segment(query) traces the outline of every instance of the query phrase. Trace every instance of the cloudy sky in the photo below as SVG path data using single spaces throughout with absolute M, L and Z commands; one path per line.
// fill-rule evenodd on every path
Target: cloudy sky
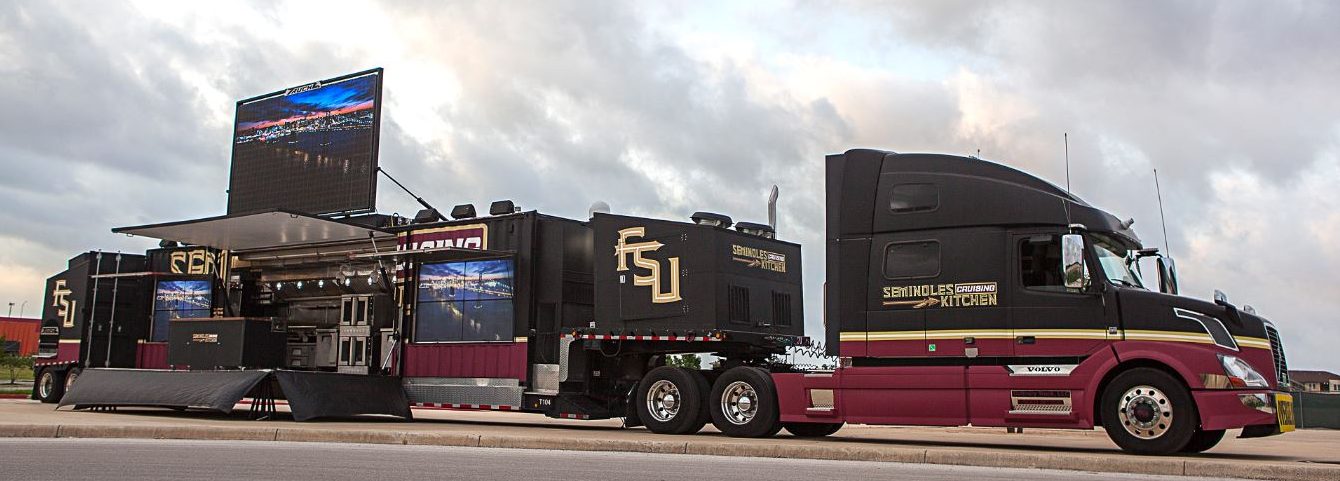
M 437 3 L 289 2 L 188 6 L 178 2 L 4 2 L 0 7 L 0 299 L 33 316 L 42 304 L 42 281 L 82 249 L 144 251 L 152 242 L 110 234 L 111 227 L 218 215 L 225 211 L 231 123 L 235 100 L 379 65 L 387 70 L 380 163 L 438 206 L 511 198 L 526 208 L 580 219 L 593 201 L 606 200 L 616 212 L 679 219 L 698 209 L 724 212 L 740 220 L 764 220 L 768 187 L 780 185 L 780 236 L 805 244 L 808 329 L 820 334 L 822 156 L 851 148 L 977 154 L 1064 184 L 1062 133 L 1069 132 L 1073 190 L 1134 224 L 1148 245 L 1163 245 L 1152 171 L 1160 170 L 1172 254 L 1178 259 L 1184 293 L 1204 298 L 1222 288 L 1236 304 L 1249 303 L 1280 326 L 1294 367 L 1340 369 L 1340 280 L 1340 199 L 1331 193 L 1340 173 L 1340 4 L 1333 2 L 790 2 L 463 2 Z M 383 181 L 379 210 L 412 215 L 414 202 Z

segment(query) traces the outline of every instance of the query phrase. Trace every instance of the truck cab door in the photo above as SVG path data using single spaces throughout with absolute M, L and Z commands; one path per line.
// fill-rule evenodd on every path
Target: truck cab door
M 1061 233 L 1052 231 L 1026 231 L 1012 233 L 1010 255 L 1012 259 L 1009 291 L 1010 301 L 1008 309 L 1014 336 L 1014 352 L 1016 357 L 1039 357 L 1060 358 L 1084 356 L 1108 343 L 1109 327 L 1117 327 L 1114 316 L 1108 316 L 1108 303 L 1094 286 L 1078 289 L 1066 288 L 1061 267 Z M 1090 272 L 1099 272 L 1086 254 L 1086 261 Z

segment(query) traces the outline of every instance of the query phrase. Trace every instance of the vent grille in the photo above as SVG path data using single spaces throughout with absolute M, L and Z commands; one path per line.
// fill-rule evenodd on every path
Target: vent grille
M 791 301 L 791 296 L 786 293 L 782 293 L 774 291 L 772 294 L 772 324 L 776 326 L 788 327 L 792 324 Z
M 1290 385 L 1289 373 L 1287 363 L 1280 338 L 1278 332 L 1274 327 L 1267 325 L 1266 330 L 1267 336 L 1270 343 L 1276 373 L 1277 385 L 1277 389 L 1288 389 Z
M 728 288 L 728 318 L 730 322 L 737 323 L 747 324 L 751 323 L 750 308 L 749 289 L 741 286 L 730 285 Z

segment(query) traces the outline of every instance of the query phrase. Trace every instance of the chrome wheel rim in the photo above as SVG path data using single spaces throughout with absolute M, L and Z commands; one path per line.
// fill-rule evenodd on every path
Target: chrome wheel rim
M 72 371 L 72 372 L 66 374 L 65 387 L 66 392 L 68 392 L 75 382 L 80 374 L 77 372 Z
M 647 404 L 648 411 L 653 418 L 660 422 L 667 422 L 675 418 L 681 407 L 681 396 L 678 388 L 673 382 L 666 380 L 658 380 L 648 389 Z
M 743 381 L 735 381 L 728 385 L 723 392 L 721 402 L 722 413 L 728 422 L 737 425 L 747 425 L 757 414 L 758 404 L 758 396 L 752 385 Z
M 54 387 L 54 376 L 49 372 L 44 372 L 41 377 L 38 387 L 38 396 L 44 399 L 49 397 Z
M 1118 407 L 1118 416 L 1127 432 L 1140 439 L 1149 440 L 1159 438 L 1172 427 L 1174 406 L 1165 393 L 1158 389 L 1147 385 L 1142 385 L 1131 388 L 1123 394 Z

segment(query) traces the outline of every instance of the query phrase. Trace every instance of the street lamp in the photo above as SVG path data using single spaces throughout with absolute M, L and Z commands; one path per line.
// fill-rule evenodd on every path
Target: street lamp
M 9 310 L 8 311 L 7 317 L 12 317 L 13 312 L 13 308 L 15 304 L 14 302 L 9 302 L 8 305 Z
M 20 316 L 18 317 L 23 317 L 24 312 L 28 301 L 26 300 L 21 303 L 20 308 Z

